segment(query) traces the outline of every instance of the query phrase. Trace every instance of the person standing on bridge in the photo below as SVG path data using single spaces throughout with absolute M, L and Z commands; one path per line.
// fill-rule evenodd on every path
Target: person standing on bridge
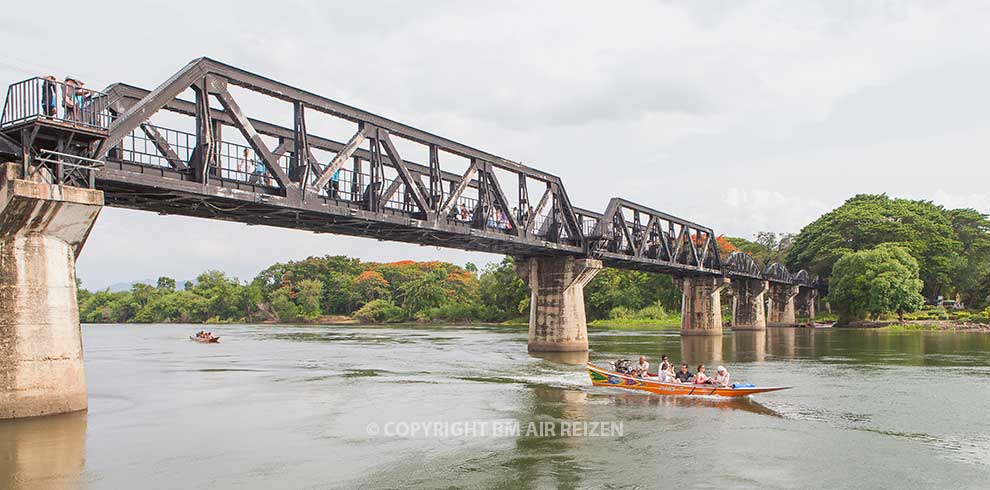
M 55 117 L 57 113 L 58 98 L 57 91 L 57 80 L 53 75 L 48 75 L 43 78 L 41 93 L 43 112 L 45 116 Z
M 243 158 L 238 161 L 237 166 L 237 170 L 238 174 L 234 177 L 238 180 L 249 180 L 249 172 L 251 171 L 250 158 L 250 153 L 249 149 L 245 148 L 243 152 Z
M 341 170 L 339 167 L 333 174 L 328 185 L 328 195 L 332 198 L 337 199 L 339 198 L 339 194 L 340 176 Z
M 63 89 L 63 94 L 62 103 L 65 110 L 65 119 L 75 121 L 81 121 L 81 104 L 83 97 L 81 91 L 84 83 L 68 75 L 64 80 Z
M 255 159 L 251 156 L 250 149 L 246 148 L 244 150 L 244 157 L 247 169 L 251 169 L 253 163 L 253 170 L 250 176 L 249 183 L 251 184 L 260 185 L 264 184 L 265 167 L 263 162 L 259 159 Z

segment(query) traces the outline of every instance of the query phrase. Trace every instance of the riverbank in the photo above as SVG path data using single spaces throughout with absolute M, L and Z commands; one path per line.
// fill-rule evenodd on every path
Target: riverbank
M 657 330 L 674 330 L 680 328 L 680 319 L 679 318 L 645 319 L 601 319 L 588 322 L 588 327 L 597 329 L 612 330 L 646 331 Z
M 930 331 L 953 332 L 990 332 L 990 324 L 976 322 L 972 322 L 948 320 L 906 320 L 904 321 L 870 322 L 858 322 L 843 326 L 839 328 L 862 329 L 876 329 L 886 331 Z

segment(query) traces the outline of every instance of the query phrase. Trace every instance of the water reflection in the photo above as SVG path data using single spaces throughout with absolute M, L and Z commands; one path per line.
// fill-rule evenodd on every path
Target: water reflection
M 0 478 L 0 487 L 8 489 L 78 489 L 85 460 L 85 440 L 87 420 L 85 411 L 70 414 L 15 420 L 0 421 Z
M 768 345 L 768 350 L 770 354 L 777 357 L 790 358 L 795 357 L 796 347 L 796 335 L 797 329 L 792 327 L 773 327 L 767 329 Z
M 589 351 L 584 351 L 582 352 L 528 352 L 531 357 L 539 358 L 559 364 L 572 365 L 585 365 L 589 360 Z
M 723 336 L 681 336 L 680 340 L 681 346 L 681 361 L 688 364 L 693 368 L 695 365 L 703 363 L 708 364 L 714 364 L 722 362 L 723 358 Z
M 656 395 L 645 393 L 609 393 L 607 394 L 593 394 L 588 397 L 593 400 L 606 399 L 616 405 L 654 407 L 685 407 L 689 408 L 702 407 L 713 408 L 721 410 L 736 410 L 776 417 L 783 417 L 780 413 L 748 397 L 736 398 L 683 397 Z
M 766 331 L 734 331 L 731 336 L 732 342 L 732 348 L 735 362 L 763 362 L 766 360 L 767 348 L 767 335 Z

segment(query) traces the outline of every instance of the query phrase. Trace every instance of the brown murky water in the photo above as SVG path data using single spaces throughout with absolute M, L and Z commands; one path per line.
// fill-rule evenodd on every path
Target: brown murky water
M 0 423 L 0 488 L 257 488 L 932 488 L 987 488 L 990 477 L 990 334 L 774 329 L 765 334 L 739 332 L 717 339 L 681 338 L 674 333 L 592 332 L 591 361 L 647 354 L 654 364 L 662 352 L 691 363 L 726 364 L 736 379 L 796 388 L 743 400 L 681 399 L 592 388 L 581 365 L 586 355 L 532 356 L 526 353 L 525 331 L 506 328 L 414 328 L 221 326 L 212 329 L 223 337 L 221 344 L 205 345 L 187 340 L 199 326 L 104 326 L 83 327 L 90 405 L 89 413 Z M 527 428 L 531 422 L 560 427 L 582 421 L 621 424 L 621 433 L 576 436 L 479 433 L 500 423 Z M 398 434 L 417 422 L 447 428 L 447 434 Z M 454 431 L 475 423 L 475 433 Z

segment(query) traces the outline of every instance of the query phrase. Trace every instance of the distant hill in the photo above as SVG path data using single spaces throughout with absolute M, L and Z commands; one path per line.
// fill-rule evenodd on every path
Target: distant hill
M 146 284 L 154 286 L 157 284 L 157 278 L 153 279 L 141 279 L 133 281 L 111 284 L 107 289 L 111 292 L 115 292 L 130 291 L 135 284 Z M 186 280 L 177 280 L 176 285 L 177 289 L 182 290 Z M 83 287 L 85 287 L 84 283 Z

